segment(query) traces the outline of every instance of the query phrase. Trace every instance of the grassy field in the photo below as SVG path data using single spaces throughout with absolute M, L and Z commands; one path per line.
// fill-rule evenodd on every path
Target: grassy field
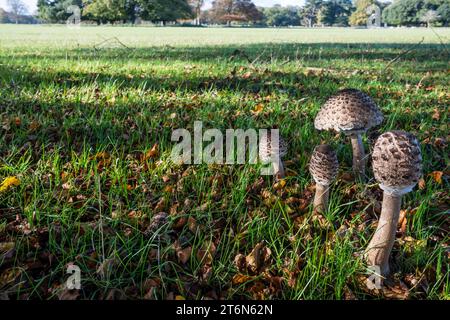
M 324 29 L 256 29 L 84 27 L 75 31 L 62 26 L 0 26 L 0 184 L 0 268 L 0 298 L 19 299 L 242 299 L 450 299 L 449 248 L 449 130 L 448 126 L 450 29 L 404 29 L 370 30 Z M 315 131 L 312 120 L 328 96 L 345 87 L 359 88 L 374 97 L 385 115 L 385 121 L 363 138 L 368 151 L 379 134 L 395 128 L 412 132 L 420 139 L 424 160 L 424 175 L 419 187 L 404 197 L 402 216 L 391 260 L 394 275 L 383 290 L 369 290 L 365 284 L 366 268 L 360 256 L 375 229 L 382 195 L 371 173 L 368 184 L 355 183 L 351 176 L 351 148 L 343 136 Z M 203 121 L 206 128 L 264 128 L 278 126 L 291 147 L 285 161 L 289 173 L 284 184 L 274 185 L 272 177 L 260 177 L 258 165 L 220 166 L 177 166 L 168 161 L 172 146 L 171 131 L 178 128 L 192 129 L 195 120 Z M 315 144 L 328 141 L 337 151 L 341 165 L 339 179 L 332 185 L 330 208 L 324 216 L 313 214 L 310 204 L 314 185 L 306 167 Z M 82 278 L 80 291 L 65 290 L 67 265 L 79 265 Z M 168 213 L 168 222 L 149 229 L 163 212 Z

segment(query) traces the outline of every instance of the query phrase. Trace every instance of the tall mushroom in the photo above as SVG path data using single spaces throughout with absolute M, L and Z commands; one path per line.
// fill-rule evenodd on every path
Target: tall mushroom
M 273 173 L 276 179 L 277 180 L 285 178 L 285 173 L 282 161 L 282 159 L 287 153 L 287 144 L 283 138 L 279 136 L 278 140 L 278 145 L 275 145 L 272 141 L 272 134 L 268 134 L 260 138 L 259 143 L 259 156 L 261 160 L 265 163 L 272 162 L 273 169 Z
M 401 199 L 403 195 L 411 191 L 420 179 L 422 172 L 422 159 L 420 147 L 418 141 L 412 134 L 401 131 L 392 131 L 382 134 L 377 140 L 372 155 L 374 175 L 380 186 L 383 191 L 383 198 L 382 209 L 377 228 L 369 244 L 365 254 L 368 265 L 380 268 L 381 276 L 386 277 L 389 273 L 389 257 L 394 243 L 401 205 Z
M 309 170 L 316 183 L 316 188 L 314 202 L 314 210 L 319 211 L 323 211 L 328 207 L 329 191 L 329 186 L 336 177 L 338 170 L 338 165 L 339 167 L 337 156 L 334 150 L 328 145 L 324 144 L 315 147 L 310 161 Z
M 319 130 L 333 130 L 337 132 L 341 132 L 350 137 L 352 145 L 353 155 L 353 170 L 356 176 L 364 178 L 365 174 L 365 164 L 366 162 L 364 148 L 362 141 L 361 135 L 365 133 L 369 128 L 379 125 L 383 120 L 383 116 L 380 110 L 374 101 L 367 94 L 355 89 L 344 89 L 328 99 L 315 118 L 315 128 Z

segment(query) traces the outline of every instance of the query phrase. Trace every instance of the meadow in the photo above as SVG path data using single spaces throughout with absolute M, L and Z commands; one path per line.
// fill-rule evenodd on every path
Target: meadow
M 449 49 L 450 29 L 295 29 L 108 27 L 24 26 L 0 25 L 0 299 L 450 299 L 449 194 Z M 363 137 L 368 154 L 379 134 L 396 128 L 413 133 L 420 140 L 423 156 L 424 174 L 418 186 L 404 198 L 392 260 L 393 276 L 383 289 L 369 289 L 366 284 L 367 270 L 361 255 L 375 229 L 383 196 L 369 167 L 367 183 L 356 182 L 351 175 L 351 147 L 344 136 L 314 130 L 313 119 L 328 97 L 342 88 L 357 88 L 373 96 L 383 112 L 386 120 Z M 259 165 L 175 165 L 168 159 L 172 148 L 171 132 L 179 127 L 192 130 L 194 121 L 203 121 L 204 128 L 278 128 L 290 145 L 286 158 L 287 177 L 281 184 L 259 174 Z M 329 209 L 322 216 L 311 209 L 314 184 L 307 167 L 314 146 L 324 142 L 331 144 L 338 154 L 340 165 L 339 177 L 332 186 Z M 69 265 L 81 268 L 81 290 L 68 290 L 65 286 Z

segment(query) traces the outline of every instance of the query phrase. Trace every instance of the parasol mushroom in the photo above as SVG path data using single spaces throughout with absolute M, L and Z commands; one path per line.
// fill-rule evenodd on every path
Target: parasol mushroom
M 383 191 L 383 198 L 382 209 L 377 228 L 368 246 L 365 256 L 369 266 L 376 266 L 380 268 L 381 276 L 386 277 L 389 273 L 389 257 L 394 243 L 401 205 L 401 199 L 403 195 L 411 191 L 418 182 L 422 174 L 422 159 L 420 147 L 418 141 L 412 134 L 401 131 L 392 131 L 383 134 L 377 139 L 372 156 L 374 175 L 380 187 Z
M 338 170 L 339 163 L 335 151 L 328 145 L 324 144 L 315 147 L 310 161 L 309 170 L 316 183 L 316 186 L 314 202 L 314 210 L 319 211 L 323 211 L 328 207 L 329 191 L 329 186 L 336 177 Z
M 350 137 L 353 151 L 353 170 L 356 176 L 364 178 L 365 174 L 365 153 L 361 135 L 365 133 L 369 128 L 379 125 L 383 120 L 383 116 L 380 110 L 374 101 L 367 94 L 355 89 L 344 89 L 328 99 L 315 118 L 315 128 L 319 130 L 333 130 L 337 132 L 341 132 Z

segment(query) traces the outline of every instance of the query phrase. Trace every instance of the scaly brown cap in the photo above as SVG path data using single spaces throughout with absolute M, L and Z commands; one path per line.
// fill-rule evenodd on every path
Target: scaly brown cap
M 280 158 L 284 157 L 287 153 L 288 149 L 286 141 L 280 136 L 279 139 L 279 144 L 280 145 L 276 146 L 272 143 L 271 135 L 269 132 L 266 139 L 262 138 L 260 139 L 259 144 L 259 155 L 260 159 L 264 162 L 267 162 L 271 160 L 272 154 L 279 153 Z
M 348 134 L 353 133 L 361 133 L 366 131 L 372 127 L 380 124 L 383 120 L 383 116 L 379 108 L 369 95 L 355 89 L 344 89 L 328 99 L 315 118 L 315 128 L 319 130 L 333 130 L 337 132 L 343 132 Z
M 419 180 L 422 174 L 422 161 L 421 150 L 418 141 L 412 134 L 402 131 L 392 131 L 382 134 L 377 140 L 372 155 L 373 169 L 376 180 L 380 183 L 380 187 L 386 192 L 390 194 L 399 196 L 412 190 Z
M 339 165 L 336 153 L 329 145 L 324 144 L 315 147 L 310 162 L 309 166 L 309 170 L 314 179 L 316 183 L 323 185 L 329 185 L 336 177 L 338 170 Z

